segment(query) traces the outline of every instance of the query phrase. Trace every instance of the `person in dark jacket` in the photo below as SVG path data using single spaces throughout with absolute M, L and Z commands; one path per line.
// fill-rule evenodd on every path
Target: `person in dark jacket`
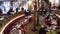
M 41 27 L 39 31 L 39 34 L 46 34 L 46 29 L 45 31 L 46 27 Z
M 31 13 L 31 10 L 28 10 L 28 15 L 32 14 Z
M 16 8 L 16 14 L 18 12 L 18 8 Z
M 0 9 L 0 15 L 2 15 L 2 9 Z
M 47 19 L 47 24 L 46 25 L 50 27 L 51 25 L 51 23 L 49 19 L 50 19 L 50 14 L 49 14 L 46 19 Z
M 28 14 L 26 10 L 25 12 L 25 16 L 28 16 Z
M 15 12 L 13 10 L 13 8 L 9 8 L 11 9 L 6 13 L 9 15 L 11 15 L 11 12 Z

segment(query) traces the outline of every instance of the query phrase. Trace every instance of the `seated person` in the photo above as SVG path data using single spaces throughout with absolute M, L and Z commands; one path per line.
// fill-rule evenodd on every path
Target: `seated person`
M 46 34 L 46 29 L 45 31 L 46 27 L 42 25 L 42 26 L 39 31 L 39 34 Z

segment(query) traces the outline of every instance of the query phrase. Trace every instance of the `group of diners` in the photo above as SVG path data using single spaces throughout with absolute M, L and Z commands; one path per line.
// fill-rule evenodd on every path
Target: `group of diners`
M 60 34 L 60 33 L 59 30 L 60 32 L 59 27 L 60 27 L 59 24 L 57 16 L 54 14 L 55 15 L 50 15 L 50 14 L 46 16 L 45 19 L 45 23 L 42 24 L 40 30 L 39 29 L 39 34 Z

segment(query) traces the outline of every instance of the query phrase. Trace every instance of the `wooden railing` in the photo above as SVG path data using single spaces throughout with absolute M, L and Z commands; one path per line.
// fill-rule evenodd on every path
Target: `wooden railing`
M 1 31 L 5 26 L 8 22 L 17 17 L 20 16 L 22 17 L 24 16 L 25 15 L 23 14 L 17 13 L 19 14 L 17 14 L 14 16 L 10 17 L 7 19 L 5 21 L 1 27 L 0 28 L 0 34 L 1 32 Z M 22 15 L 23 15 L 23 16 L 21 16 Z
M 10 31 L 13 27 L 11 26 L 15 25 L 13 24 L 19 21 L 20 20 L 26 16 L 23 14 L 20 14 L 16 15 L 12 18 L 8 20 L 7 19 L 5 23 L 2 27 L 0 33 L 2 30 L 3 28 L 4 30 L 3 31 L 5 33 Z M 5 27 L 5 24 L 6 26 L 11 20 L 13 20 L 8 26 Z M 25 24 L 26 25 L 28 21 L 28 19 Z M 28 18 L 31 19 L 33 17 Z M 16 19 L 14 20 L 12 19 Z M 4 27 L 6 28 L 5 29 L 4 28 Z M 21 16 L 22 15 L 24 16 Z M 19 17 L 20 16 L 22 17 Z M 18 17 L 20 18 L 17 18 Z M 7 31 L 7 29 L 8 29 L 8 30 Z

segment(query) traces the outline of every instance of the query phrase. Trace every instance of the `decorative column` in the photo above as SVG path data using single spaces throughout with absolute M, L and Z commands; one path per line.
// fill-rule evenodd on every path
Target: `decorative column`
M 33 31 L 36 31 L 36 14 L 37 8 L 37 4 L 36 0 L 34 2 L 34 12 L 33 21 L 34 19 L 33 26 Z
M 40 5 L 39 0 L 38 0 L 38 4 L 36 5 L 38 5 L 37 10 L 38 8 L 37 17 L 37 26 L 41 24 L 39 24 L 39 20 L 40 10 Z

